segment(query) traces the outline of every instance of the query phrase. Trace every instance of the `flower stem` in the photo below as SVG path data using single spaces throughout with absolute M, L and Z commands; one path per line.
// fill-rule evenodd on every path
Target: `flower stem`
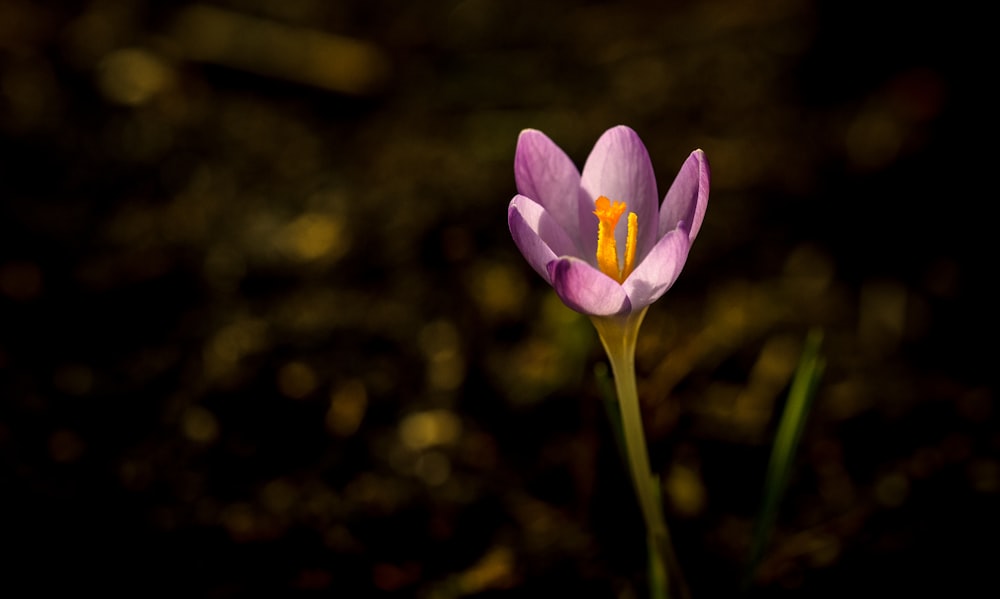
M 622 317 L 592 317 L 593 322 L 610 361 L 618 399 L 629 469 L 647 529 L 651 562 L 659 562 L 660 568 L 650 568 L 661 578 L 662 588 L 668 597 L 672 588 L 681 599 L 686 599 L 689 595 L 680 573 L 673 550 L 661 505 L 658 478 L 651 471 L 637 390 L 635 371 L 635 349 L 639 329 L 646 312 L 646 308 Z M 651 592 L 656 596 L 657 588 L 651 588 Z M 651 580 L 651 587 L 660 586 Z

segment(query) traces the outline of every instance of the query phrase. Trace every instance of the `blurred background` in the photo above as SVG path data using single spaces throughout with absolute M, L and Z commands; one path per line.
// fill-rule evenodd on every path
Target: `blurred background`
M 704 148 L 714 169 L 708 215 L 680 282 L 651 308 L 640 335 L 637 364 L 653 468 L 661 475 L 677 552 L 695 598 L 736 595 L 777 419 L 808 329 L 822 328 L 827 367 L 771 544 L 753 588 L 753 597 L 996 596 L 1000 434 L 994 400 L 996 268 L 988 240 L 987 150 L 986 26 L 960 1 L 942 5 L 814 0 L 628 2 L 219 0 L 199 2 L 0 0 L 0 543 L 0 595 L 17 588 L 183 596 L 640 597 L 644 595 L 643 526 L 603 410 L 604 357 L 589 321 L 565 308 L 518 254 L 506 227 L 515 140 L 522 127 L 541 128 L 581 166 L 598 135 L 616 123 L 633 126 L 649 148 L 662 196 L 690 150 Z

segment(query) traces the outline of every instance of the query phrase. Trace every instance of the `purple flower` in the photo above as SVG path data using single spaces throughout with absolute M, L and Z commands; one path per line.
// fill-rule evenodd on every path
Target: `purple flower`
M 607 130 L 597 141 L 581 173 L 559 147 L 540 131 L 529 129 L 520 132 L 514 166 L 518 194 L 509 202 L 508 224 L 515 243 L 529 263 L 553 287 L 564 303 L 574 310 L 592 316 L 626 315 L 643 309 L 664 294 L 678 278 L 706 212 L 709 190 L 709 165 L 703 152 L 695 149 L 683 165 L 660 206 L 652 165 L 647 150 L 636 133 L 624 125 Z M 628 211 L 625 226 L 618 226 L 618 220 Z

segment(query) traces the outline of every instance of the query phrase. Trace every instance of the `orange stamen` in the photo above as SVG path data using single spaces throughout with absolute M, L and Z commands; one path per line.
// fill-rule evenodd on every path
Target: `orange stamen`
M 623 282 L 631 273 L 634 267 L 635 256 L 637 241 L 637 224 L 638 218 L 636 213 L 630 212 L 628 217 L 627 228 L 627 237 L 624 264 L 623 265 L 620 277 L 620 282 Z
M 596 256 L 598 266 L 602 272 L 620 283 L 624 281 L 633 269 L 635 257 L 637 234 L 637 216 L 634 212 L 629 214 L 624 264 L 620 267 L 615 236 L 615 229 L 620 218 L 625 212 L 627 205 L 623 202 L 613 202 L 604 196 L 600 196 L 595 202 L 596 209 L 594 213 L 598 218 L 598 242 Z

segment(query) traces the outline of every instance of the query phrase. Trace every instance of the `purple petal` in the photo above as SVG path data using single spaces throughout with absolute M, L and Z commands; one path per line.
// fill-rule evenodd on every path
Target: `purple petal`
M 602 195 L 613 201 L 624 201 L 628 212 L 636 212 L 638 219 L 637 259 L 642 259 L 655 243 L 657 236 L 658 201 L 655 176 L 647 150 L 638 135 L 631 129 L 625 126 L 617 126 L 605 132 L 596 143 L 586 162 L 582 172 L 581 187 L 588 193 L 591 204 L 585 218 L 582 214 L 580 226 L 582 247 L 588 256 L 596 253 L 596 241 L 597 219 L 591 214 L 594 200 Z M 616 230 L 616 241 L 620 250 L 624 252 L 627 229 L 623 221 Z M 594 231 L 588 236 L 587 231 Z
M 631 305 L 623 287 L 615 281 L 586 262 L 576 258 L 565 257 L 549 263 L 548 270 L 556 292 L 565 304 L 576 311 L 589 315 L 604 316 L 624 313 L 631 310 Z
M 623 283 L 623 288 L 628 295 L 634 311 L 652 303 L 658 299 L 674 284 L 686 261 L 690 247 L 690 242 L 685 224 L 681 223 L 680 227 L 667 233 L 664 237 L 660 239 L 650 252 Z
M 526 128 L 519 136 L 516 149 L 514 167 L 516 184 L 519 193 L 536 201 L 548 211 L 570 237 L 575 240 L 579 238 L 579 226 L 578 211 L 580 175 L 579 171 L 564 151 L 542 132 Z
M 705 153 L 701 149 L 693 151 L 683 165 L 665 196 L 659 215 L 659 235 L 663 236 L 669 231 L 674 230 L 681 221 L 688 224 L 690 231 L 689 238 L 693 242 L 699 231 L 706 211 L 710 185 L 710 169 Z
M 575 246 L 551 214 L 540 205 L 527 197 L 517 195 L 511 200 L 508 210 L 508 223 L 513 240 L 527 261 L 547 282 L 552 283 L 546 264 L 560 256 L 575 254 Z

